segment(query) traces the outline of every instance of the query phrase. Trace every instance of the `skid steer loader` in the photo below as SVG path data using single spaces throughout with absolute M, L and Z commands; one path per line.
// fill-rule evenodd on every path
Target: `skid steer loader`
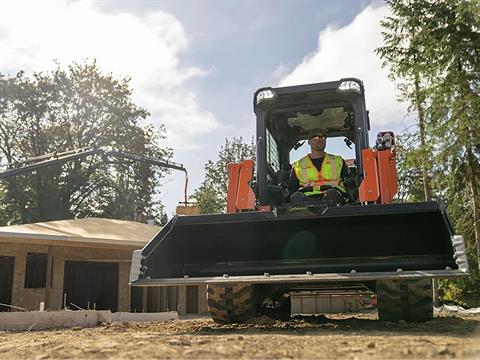
M 369 147 L 369 117 L 366 109 L 363 83 L 354 77 L 337 81 L 297 86 L 258 89 L 255 93 L 253 105 L 257 120 L 256 174 L 251 160 L 229 165 L 229 176 L 227 214 L 176 216 L 141 250 L 134 252 L 132 259 L 131 286 L 162 286 L 206 284 L 209 311 L 215 321 L 224 323 L 244 321 L 252 316 L 262 314 L 281 319 L 297 314 L 327 313 L 341 310 L 335 297 L 376 293 L 379 319 L 389 321 L 426 321 L 433 317 L 432 278 L 468 276 L 468 266 L 463 237 L 456 234 L 444 208 L 437 202 L 393 203 L 397 189 L 394 135 L 390 132 L 379 133 L 374 148 Z M 284 180 L 291 163 L 290 152 L 318 130 L 330 137 L 343 137 L 347 145 L 354 145 L 356 157 L 349 168 L 349 177 L 345 182 L 345 206 L 333 206 L 320 200 L 317 204 L 290 203 Z

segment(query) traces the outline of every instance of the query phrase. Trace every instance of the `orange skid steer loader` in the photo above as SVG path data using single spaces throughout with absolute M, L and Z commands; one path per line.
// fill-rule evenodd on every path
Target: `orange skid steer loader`
M 335 296 L 376 294 L 379 319 L 389 321 L 426 321 L 433 317 L 431 279 L 442 277 L 468 276 L 468 267 L 463 237 L 456 235 L 444 208 L 438 202 L 392 203 L 397 190 L 394 138 L 391 132 L 379 133 L 374 149 L 369 147 L 369 121 L 365 103 L 363 83 L 359 79 L 350 78 L 330 82 L 297 86 L 259 89 L 254 94 L 254 109 L 257 120 L 257 151 L 255 175 L 252 161 L 229 165 L 227 214 L 176 216 L 141 250 L 134 252 L 132 260 L 131 286 L 162 286 L 206 284 L 209 311 L 215 321 L 224 323 L 245 321 L 252 316 L 263 314 L 280 319 L 287 319 L 293 314 L 327 313 L 346 310 L 331 301 Z M 349 167 L 349 175 L 345 180 L 344 205 L 339 206 L 320 200 L 316 203 L 290 203 L 286 184 L 291 162 L 290 151 L 319 131 L 330 137 L 343 137 L 347 145 L 354 145 L 355 159 Z

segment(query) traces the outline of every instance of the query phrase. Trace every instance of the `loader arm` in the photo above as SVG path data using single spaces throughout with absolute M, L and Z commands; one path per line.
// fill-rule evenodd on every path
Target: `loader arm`
M 142 162 L 158 166 L 164 168 L 179 170 L 187 173 L 186 169 L 180 164 L 161 159 L 119 151 L 109 151 L 102 148 L 81 148 L 58 153 L 51 153 L 17 162 L 8 165 L 8 169 L 4 171 L 0 172 L 0 179 L 8 178 L 54 165 L 60 165 L 72 161 L 96 155 L 100 155 L 106 158 L 113 157 L 120 159 Z

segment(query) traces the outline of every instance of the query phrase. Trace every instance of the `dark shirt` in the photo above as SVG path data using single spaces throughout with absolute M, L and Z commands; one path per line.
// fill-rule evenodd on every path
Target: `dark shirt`
M 292 167 L 289 179 L 289 193 L 292 194 L 297 191 L 300 187 L 299 181 L 295 173 L 293 165 Z M 321 171 L 321 167 L 324 159 L 324 157 L 320 158 L 311 158 L 312 163 L 313 163 L 318 170 L 319 171 Z M 346 164 L 344 160 L 343 159 L 343 164 L 341 172 L 340 177 L 342 181 L 347 177 L 348 177 L 348 167 Z

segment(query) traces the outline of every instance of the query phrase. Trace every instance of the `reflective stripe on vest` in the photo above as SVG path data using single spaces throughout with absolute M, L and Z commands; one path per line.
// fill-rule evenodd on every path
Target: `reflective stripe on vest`
M 324 193 L 319 189 L 323 185 L 328 185 L 336 187 L 343 191 L 345 191 L 341 183 L 341 172 L 343 165 L 343 159 L 339 156 L 329 154 L 325 153 L 320 172 L 316 167 L 308 155 L 294 163 L 294 171 L 301 187 L 306 187 L 313 186 L 313 191 L 303 193 L 308 196 L 317 195 Z

